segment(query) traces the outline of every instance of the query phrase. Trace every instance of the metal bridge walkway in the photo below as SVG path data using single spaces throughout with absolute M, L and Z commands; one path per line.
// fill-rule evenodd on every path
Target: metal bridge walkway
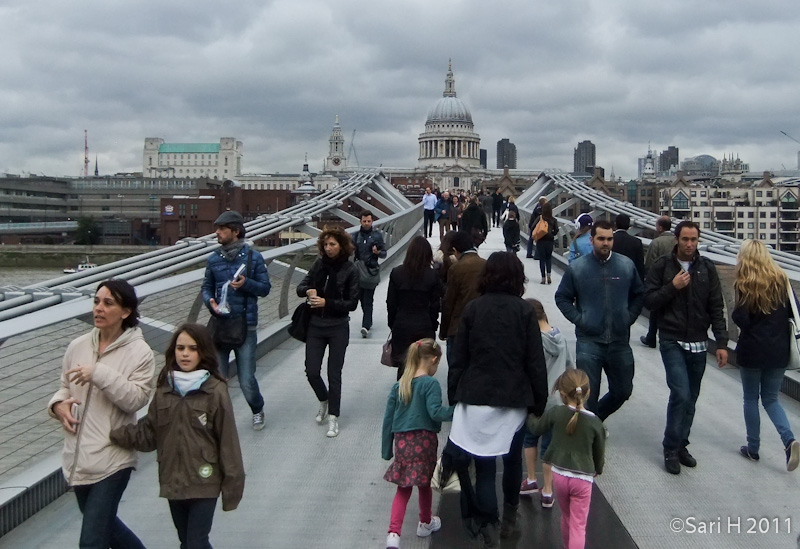
M 230 513 L 217 512 L 211 538 L 214 547 L 243 549 L 344 548 L 383 548 L 394 487 L 381 479 L 388 463 L 380 459 L 380 431 L 386 396 L 395 378 L 394 370 L 379 365 L 380 348 L 387 333 L 384 304 L 387 275 L 376 293 L 376 322 L 371 339 L 360 339 L 360 310 L 352 315 L 350 340 L 344 372 L 341 432 L 337 439 L 326 439 L 325 430 L 312 420 L 318 406 L 303 374 L 304 346 L 290 339 L 259 360 L 258 378 L 266 399 L 267 425 L 262 432 L 251 431 L 249 411 L 234 380 L 231 388 L 248 476 L 244 497 L 238 510 Z M 633 398 L 606 422 L 610 431 L 605 472 L 596 483 L 624 529 L 593 500 L 587 547 L 612 549 L 634 545 L 643 548 L 758 548 L 794 547 L 800 524 L 797 502 L 800 473 L 786 473 L 780 442 L 767 417 L 763 416 L 761 461 L 753 464 L 738 455 L 738 448 L 744 441 L 740 383 L 735 367 L 718 368 L 709 360 L 693 431 L 691 448 L 700 465 L 694 470 L 684 468 L 678 477 L 664 472 L 660 445 L 668 393 L 658 352 L 637 344 L 647 325 L 643 318 L 631 330 L 637 369 Z M 120 515 L 150 549 L 173 548 L 178 543 L 165 500 L 158 499 L 157 468 L 154 454 L 144 454 L 120 505 Z M 70 492 L 0 539 L 0 547 L 19 549 L 76 547 L 81 514 Z M 443 530 L 426 539 L 415 537 L 417 515 L 416 496 L 409 503 L 402 539 L 403 549 L 478 547 L 466 538 L 458 520 L 457 501 L 451 496 L 435 497 L 434 506 L 443 518 Z M 558 508 L 543 510 L 536 495 L 521 504 L 523 536 L 502 542 L 501 547 L 560 547 Z M 552 302 L 560 277 L 556 272 L 551 286 L 539 285 L 538 263 L 524 258 L 529 281 L 526 295 L 542 300 L 553 324 L 560 327 L 574 346 L 574 332 Z M 781 396 L 791 423 L 800 431 L 800 404 Z M 498 230 L 492 230 L 480 253 L 484 256 L 503 247 Z M 445 364 L 436 376 L 443 384 L 447 374 Z M 695 524 L 696 533 L 688 533 L 686 524 Z M 704 520 L 707 533 L 699 532 Z

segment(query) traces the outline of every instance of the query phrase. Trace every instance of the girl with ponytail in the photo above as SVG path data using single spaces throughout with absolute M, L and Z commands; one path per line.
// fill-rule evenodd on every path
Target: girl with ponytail
M 584 405 L 590 394 L 588 375 L 580 369 L 568 369 L 556 380 L 553 391 L 559 393 L 564 405 L 549 409 L 539 419 L 532 415 L 528 416 L 528 426 L 533 434 L 540 435 L 552 429 L 552 440 L 542 460 L 552 465 L 554 491 L 560 503 L 562 536 L 565 549 L 582 549 L 585 545 L 586 524 L 591 500 L 593 477 L 602 473 L 604 462 L 605 434 L 602 422 L 591 412 L 585 409 Z
M 442 406 L 442 394 L 439 382 L 434 378 L 442 353 L 440 347 L 433 338 L 424 338 L 414 342 L 408 347 L 402 377 L 392 387 L 388 399 L 383 423 L 382 438 L 382 458 L 388 460 L 393 458 L 392 446 L 394 445 L 394 461 L 384 475 L 384 480 L 398 485 L 392 506 L 386 548 L 398 549 L 400 536 L 407 505 L 414 486 L 418 487 L 419 505 L 419 521 L 416 532 L 419 537 L 428 537 L 442 526 L 440 518 L 432 515 L 432 489 L 430 485 L 437 459 L 438 433 L 441 429 L 441 421 L 452 421 L 454 406 Z

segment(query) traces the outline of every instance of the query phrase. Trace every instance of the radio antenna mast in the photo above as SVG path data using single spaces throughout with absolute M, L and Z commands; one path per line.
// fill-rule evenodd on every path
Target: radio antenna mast
M 84 169 L 84 177 L 88 177 L 89 163 L 89 158 L 88 153 L 89 155 L 88 140 L 88 130 L 84 129 L 85 137 L 85 146 Z

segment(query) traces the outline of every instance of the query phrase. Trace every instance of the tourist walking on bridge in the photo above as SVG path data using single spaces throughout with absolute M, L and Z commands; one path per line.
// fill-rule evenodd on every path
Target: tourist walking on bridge
M 450 199 L 450 195 L 448 191 L 444 191 L 435 206 L 435 218 L 439 226 L 439 233 L 440 241 L 442 240 L 446 232 L 450 231 L 451 221 L 451 216 L 452 204 Z
M 436 195 L 431 193 L 431 188 L 427 187 L 422 198 L 424 224 L 423 229 L 423 236 L 430 238 L 432 235 L 433 226 L 435 219 L 435 209 L 438 199 Z
M 555 242 L 555 235 L 560 231 L 556 220 L 553 215 L 552 203 L 545 203 L 542 207 L 542 213 L 534 222 L 534 228 L 531 236 L 535 240 L 536 250 L 538 256 L 541 276 L 541 284 L 551 284 L 552 258 Z
M 660 350 L 666 373 L 666 380 L 670 390 L 665 431 L 663 441 L 665 468 L 670 474 L 680 474 L 681 466 L 694 467 L 698 464 L 687 448 L 705 368 L 708 345 L 707 331 L 710 325 L 716 341 L 716 359 L 719 367 L 726 365 L 728 336 L 720 279 L 713 262 L 699 254 L 697 249 L 700 233 L 699 225 L 685 219 L 675 227 L 677 244 L 672 254 L 658 258 L 646 276 L 645 305 L 658 315 L 658 330 Z
M 762 242 L 757 240 L 744 240 L 741 245 L 738 256 L 734 286 L 736 297 L 736 304 L 731 318 L 741 329 L 736 348 L 736 355 L 742 383 L 747 445 L 740 447 L 740 453 L 749 460 L 758 461 L 760 445 L 760 419 L 758 406 L 759 396 L 763 407 L 779 434 L 785 451 L 787 471 L 794 471 L 800 462 L 800 442 L 796 441 L 785 412 L 777 399 L 789 359 L 789 346 L 795 344 L 787 330 L 788 321 L 792 316 L 789 294 L 794 293 L 785 274 L 775 262 Z
M 525 419 L 529 410 L 539 417 L 544 412 L 547 396 L 546 366 L 538 320 L 534 309 L 521 298 L 525 290 L 524 266 L 514 253 L 494 252 L 487 261 L 479 285 L 480 296 L 467 304 L 462 314 L 455 343 L 455 353 L 448 372 L 448 400 L 456 406 L 446 454 L 462 482 L 462 517 L 468 530 L 490 547 L 497 543 L 498 505 L 496 494 L 496 456 L 503 456 L 503 488 L 504 502 L 500 537 L 506 537 L 517 531 L 517 512 L 522 471 L 522 447 Z M 475 464 L 475 486 L 465 479 L 464 471 L 471 458 Z
M 641 312 L 644 287 L 632 261 L 621 254 L 612 253 L 613 233 L 611 222 L 600 220 L 593 224 L 591 231 L 592 253 L 578 258 L 566 270 L 555 296 L 556 304 L 567 319 L 576 326 L 576 366 L 587 373 L 592 391 L 585 406 L 603 421 L 620 408 L 632 394 L 634 373 L 634 358 L 629 342 L 631 326 Z M 598 400 L 603 371 L 608 379 L 608 393 Z
M 138 323 L 138 300 L 133 287 L 123 280 L 109 280 L 99 284 L 95 294 L 93 311 L 94 329 L 72 341 L 68 347 L 63 360 L 60 387 L 48 404 L 48 413 L 62 423 L 65 440 L 62 455 L 62 470 L 69 486 L 73 488 L 83 518 L 79 545 L 83 548 L 105 548 L 144 549 L 144 545 L 117 516 L 118 505 L 137 462 L 137 452 L 120 448 L 109 443 L 110 430 L 136 422 L 136 412 L 147 404 L 153 392 L 155 377 L 155 361 L 152 351 L 145 341 Z
M 202 289 L 202 297 L 213 318 L 210 323 L 217 351 L 220 371 L 225 378 L 229 378 L 229 358 L 232 350 L 236 358 L 236 370 L 242 392 L 251 410 L 253 430 L 264 429 L 264 400 L 255 377 L 258 315 L 257 298 L 268 296 L 271 286 L 267 270 L 262 256 L 245 241 L 244 219 L 237 211 L 225 211 L 214 222 L 217 241 L 222 246 L 208 257 Z
M 649 272 L 656 260 L 661 256 L 671 254 L 677 241 L 671 230 L 671 220 L 669 216 L 661 216 L 656 221 L 656 236 L 651 242 L 648 248 L 645 258 L 645 272 Z M 640 340 L 643 345 L 653 348 L 656 348 L 657 322 L 657 315 L 651 310 L 649 320 L 648 333 L 644 336 L 640 336 Z
M 311 309 L 311 316 L 307 333 L 305 362 L 306 376 L 320 403 L 320 407 L 315 419 L 320 426 L 327 418 L 328 428 L 326 435 L 331 438 L 338 436 L 342 382 L 342 371 L 349 339 L 349 313 L 357 309 L 359 294 L 359 276 L 355 265 L 348 260 L 353 251 L 353 244 L 348 234 L 341 227 L 325 228 L 318 238 L 317 245 L 320 255 L 297 288 L 297 295 L 308 299 Z M 321 369 L 326 347 L 329 351 L 327 368 L 328 388 L 321 376 Z
M 377 260 L 386 258 L 387 254 L 384 241 L 380 231 L 373 228 L 373 217 L 371 211 L 363 210 L 360 215 L 360 230 L 352 236 L 354 248 L 354 260 L 359 273 L 359 284 L 360 290 L 359 299 L 363 313 L 361 333 L 362 338 L 367 338 L 373 323 L 373 310 L 375 289 L 380 282 L 380 269 Z
M 618 214 L 615 220 L 614 240 L 612 250 L 613 252 L 622 254 L 632 260 L 640 277 L 644 281 L 646 272 L 645 270 L 643 244 L 640 239 L 631 235 L 627 232 L 630 227 L 630 217 L 626 214 Z
M 478 286 L 486 261 L 478 255 L 470 235 L 461 231 L 453 233 L 452 242 L 453 250 L 457 260 L 450 268 L 447 274 L 447 283 L 443 302 L 439 338 L 447 342 L 446 354 L 448 365 L 452 363 L 456 336 L 462 313 L 467 303 L 479 296 Z
M 492 199 L 492 227 L 500 227 L 500 219 L 504 203 L 504 197 L 501 192 L 499 188 L 491 195 Z
M 590 380 L 584 371 L 576 369 L 565 371 L 554 383 L 563 405 L 548 409 L 540 419 L 531 414 L 528 419 L 529 428 L 536 435 L 552 432 L 552 441 L 544 457 L 552 465 L 554 489 L 558 499 L 561 512 L 561 528 L 564 549 L 581 549 L 585 548 L 586 527 L 590 506 L 594 477 L 603 473 L 606 436 L 602 424 L 594 414 L 584 408 L 585 400 L 591 395 Z
M 406 361 L 406 353 L 411 343 L 420 339 L 435 338 L 437 327 L 443 289 L 438 270 L 432 268 L 432 251 L 429 243 L 423 236 L 416 236 L 410 242 L 403 263 L 393 269 L 390 275 L 387 298 L 388 325 L 392 332 L 392 361 L 397 370 L 397 379 L 401 378 Z
M 414 486 L 418 488 L 419 504 L 419 521 L 416 532 L 418 537 L 427 537 L 441 528 L 441 518 L 432 515 L 432 493 L 431 482 L 437 459 L 438 435 L 443 421 L 451 421 L 453 417 L 453 406 L 443 406 L 441 388 L 438 381 L 433 377 L 437 371 L 441 356 L 441 348 L 433 338 L 425 338 L 411 343 L 405 351 L 406 360 L 402 377 L 393 386 L 387 399 L 382 432 L 382 457 L 387 460 L 396 458 L 384 475 L 384 479 L 397 485 L 397 491 L 392 504 L 390 524 L 387 539 L 387 549 L 398 549 L 405 512 Z
M 245 474 L 233 409 L 225 379 L 219 371 L 213 342 L 206 327 L 196 324 L 184 324 L 176 330 L 165 353 L 165 365 L 158 377 L 156 392 L 146 415 L 137 422 L 111 431 L 110 440 L 119 446 L 146 452 L 157 451 L 160 496 L 168 499 L 171 514 L 182 548 L 211 549 L 209 537 L 218 498 L 221 492 L 223 511 L 235 511 L 243 494 Z

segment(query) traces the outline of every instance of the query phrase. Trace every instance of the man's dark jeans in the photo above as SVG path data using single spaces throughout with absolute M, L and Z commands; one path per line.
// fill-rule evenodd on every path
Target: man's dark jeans
M 175 500 L 168 500 L 171 515 L 179 537 L 181 549 L 212 549 L 209 539 L 210 532 L 217 501 L 217 498 L 199 498 L 197 499 Z
M 361 307 L 363 312 L 362 327 L 371 330 L 373 323 L 373 308 L 375 288 L 368 289 L 361 287 L 359 297 Z
M 432 235 L 433 226 L 435 222 L 435 210 L 431 209 L 431 210 L 426 209 L 423 211 L 424 217 L 423 236 L 427 237 L 431 237 Z
M 675 340 L 666 340 L 662 338 L 660 342 L 660 350 L 665 369 L 667 383 L 670 389 L 670 394 L 667 411 L 667 420 L 663 442 L 664 450 L 679 450 L 689 444 L 689 436 L 695 413 L 696 403 L 699 395 L 707 359 L 706 352 L 693 353 L 685 350 Z
M 127 468 L 116 472 L 110 476 L 93 484 L 76 486 L 74 490 L 79 508 L 83 516 L 79 545 L 80 549 L 144 549 L 144 545 L 138 538 L 117 516 L 119 503 L 130 478 L 133 468 Z
M 630 345 L 626 342 L 619 342 L 604 344 L 578 339 L 576 345 L 576 366 L 586 372 L 590 382 L 590 394 L 585 407 L 593 412 L 603 421 L 621 407 L 632 394 L 634 371 L 634 360 Z M 598 402 L 602 372 L 605 371 L 608 383 L 608 392 Z

